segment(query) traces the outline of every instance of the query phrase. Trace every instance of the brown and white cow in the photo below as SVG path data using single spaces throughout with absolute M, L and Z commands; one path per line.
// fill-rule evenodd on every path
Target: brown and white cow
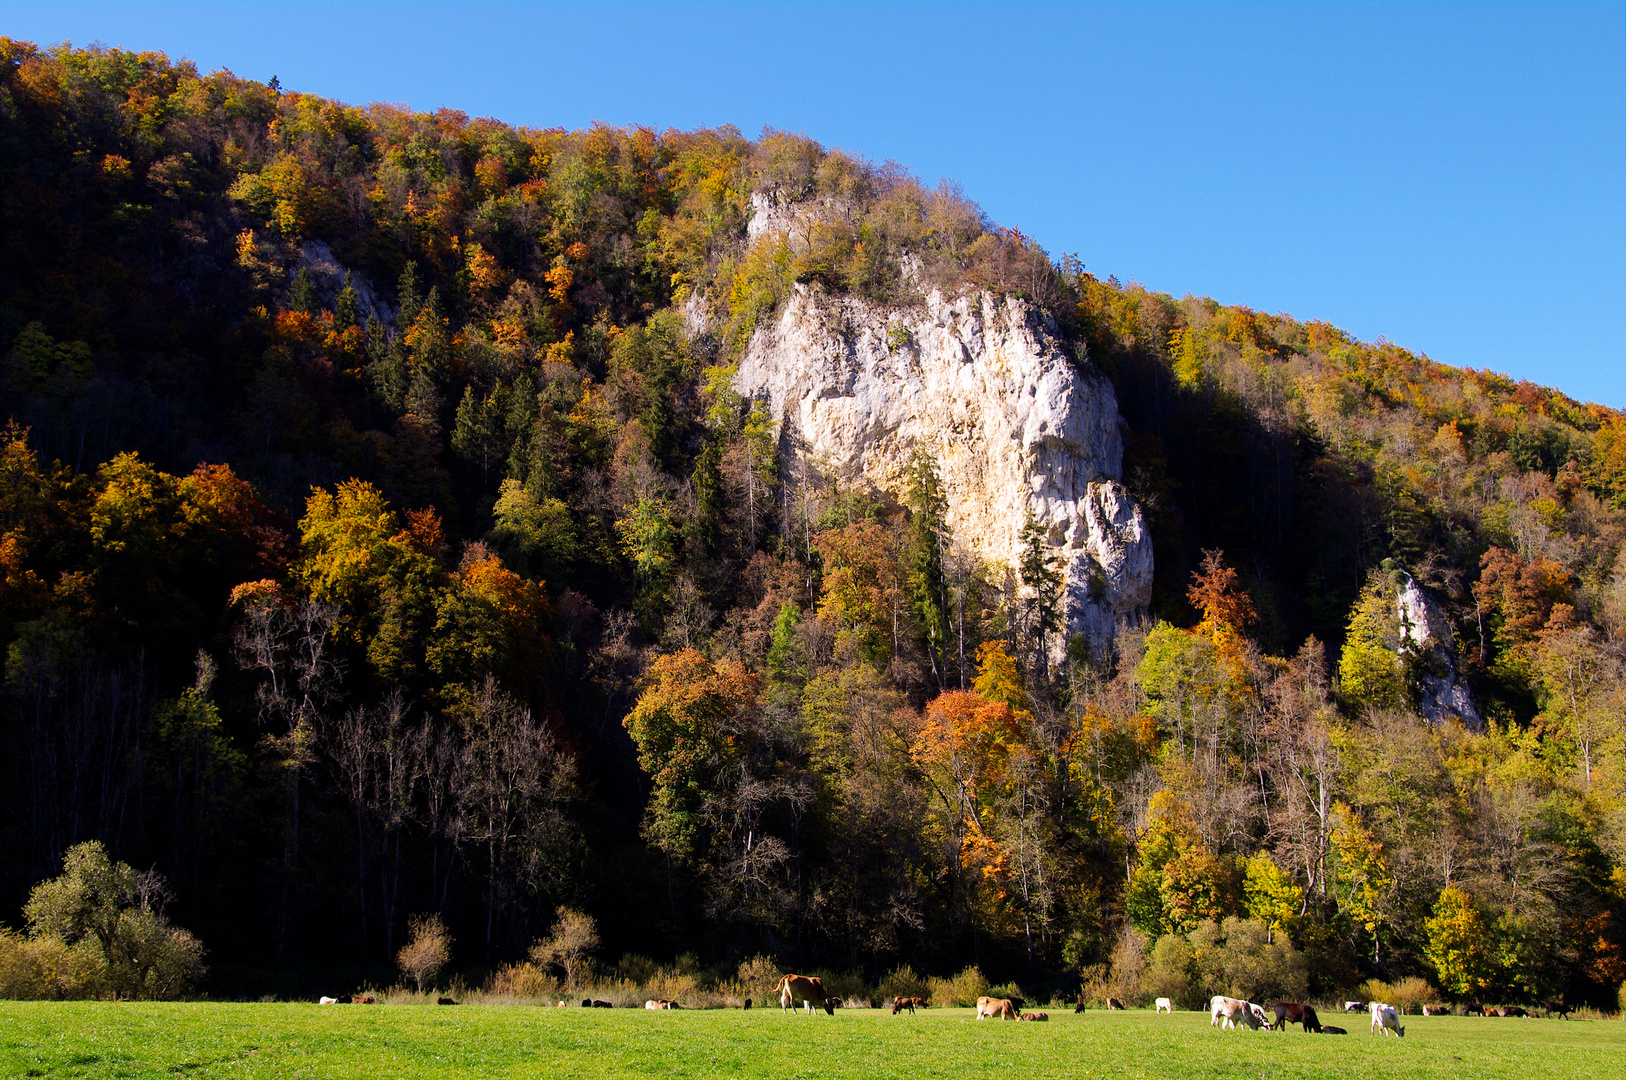
M 1437 1004 L 1426 1004 L 1422 1006 L 1422 1014 L 1426 1016 L 1450 1015 L 1452 1011 L 1451 1005 Z
M 1017 1008 L 1010 999 L 998 999 L 984 996 L 977 999 L 977 1019 L 996 1017 L 1009 1020 L 1016 1020 L 1018 1015 Z
M 1211 1027 L 1218 1026 L 1223 1030 L 1237 1027 L 1239 1020 L 1256 1031 L 1264 1021 L 1263 1008 L 1252 1003 L 1222 995 L 1217 995 L 1211 999 Z
M 834 1008 L 826 995 L 821 978 L 814 976 L 803 976 L 792 974 L 785 974 L 781 979 L 776 989 L 780 996 L 782 1011 L 796 1008 L 797 1001 L 805 1005 L 808 1014 L 812 1014 L 815 1005 L 823 1008 L 828 1015 L 834 1015 Z
M 1273 1006 L 1275 1020 L 1269 1025 L 1272 1030 L 1284 1030 L 1288 1024 L 1296 1022 L 1301 1023 L 1303 1032 L 1320 1031 L 1321 1025 L 1315 1010 L 1311 1005 L 1294 1002 L 1276 1001 Z
M 1019 1021 L 1035 1022 L 1047 1022 L 1049 1018 L 1047 1013 L 1041 1011 L 1037 1012 L 1024 1012 L 1018 1018 Z

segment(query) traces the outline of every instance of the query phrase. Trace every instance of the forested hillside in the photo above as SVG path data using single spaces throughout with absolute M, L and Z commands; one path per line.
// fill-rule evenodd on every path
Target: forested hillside
M 0 635 L 3 645 L 0 920 L 17 925 L 30 890 L 82 839 L 169 879 L 171 918 L 201 939 L 218 969 L 389 965 L 413 914 L 443 914 L 467 970 L 519 960 L 565 904 L 598 918 L 600 966 L 721 971 L 761 954 L 794 968 L 952 973 L 973 962 L 993 977 L 1197 998 L 1256 963 L 1255 992 L 1335 993 L 1369 976 L 1426 978 L 1447 997 L 1610 1001 L 1626 976 L 1626 415 L 1527 383 L 1437 364 L 1390 342 L 1361 343 L 1334 327 L 1119 283 L 990 220 L 963 194 L 781 132 L 522 129 L 457 113 L 345 105 L 146 54 L 0 42 Z M 750 336 L 797 288 L 917 305 L 929 291 L 986 290 L 1043 308 L 1077 361 L 1110 377 L 1126 422 L 1124 481 L 1151 522 L 1157 570 L 1151 618 L 1120 633 L 1112 656 L 1054 645 L 1057 571 L 1039 542 L 1019 567 L 979 565 L 946 526 L 934 462 L 923 454 L 901 499 L 783 470 L 773 419 L 730 383 Z M 808 208 L 803 236 L 746 238 L 753 193 Z

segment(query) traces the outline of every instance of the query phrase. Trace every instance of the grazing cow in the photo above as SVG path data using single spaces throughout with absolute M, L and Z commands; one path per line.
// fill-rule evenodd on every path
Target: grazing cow
M 1125 1010 L 1124 1002 L 1120 999 L 1109 997 L 1106 1000 L 1106 1007 L 1109 1011 L 1118 1010 Z
M 1367 1008 L 1367 1003 L 1360 1001 L 1345 1001 L 1343 1009 L 1344 1013 L 1364 1013 Z
M 1571 1008 L 1561 1001 L 1556 1002 L 1547 1002 L 1545 1006 L 1546 1012 L 1549 1018 L 1556 1015 L 1562 1018 L 1568 1019 L 1571 1012 Z
M 1422 1014 L 1425 1016 L 1430 1016 L 1449 1015 L 1452 1011 L 1451 1006 L 1442 1004 L 1429 1005 L 1425 1004 L 1422 1008 Z
M 1345 1029 L 1335 1026 L 1325 1025 L 1320 1029 L 1320 1033 L 1330 1035 L 1346 1035 L 1347 1033 Z
M 806 1006 L 808 1014 L 812 1015 L 815 1004 L 824 1009 L 828 1015 L 834 1015 L 834 1008 L 827 999 L 821 978 L 817 977 L 785 974 L 776 988 L 780 996 L 782 1011 L 796 1008 L 797 1001 Z
M 1211 1027 L 1218 1026 L 1223 1030 L 1229 1028 L 1236 1028 L 1239 1020 L 1256 1031 L 1264 1020 L 1262 1008 L 1249 1002 L 1221 995 L 1217 995 L 1211 999 Z
M 838 997 L 826 997 L 826 1004 L 830 1009 L 846 1007 L 843 999 Z
M 1041 1011 L 1039 1012 L 1024 1012 L 1018 1018 L 1019 1021 L 1037 1022 L 1047 1022 L 1049 1018 L 1047 1013 Z
M 354 998 L 354 1003 L 361 1004 L 377 1004 L 376 997 L 370 995 L 366 995 L 360 997 Z
M 591 999 L 591 1008 L 613 1008 L 613 1003 L 609 1001 L 598 999 Z
M 1084 1013 L 1087 1009 L 1087 1003 L 1082 991 L 1078 997 L 1074 1012 L 1078 1014 Z
M 320 996 L 318 1003 L 320 1005 L 331 1005 L 337 1003 L 337 999 L 332 997 L 324 996 Z
M 449 997 L 439 997 L 437 1000 L 437 1005 L 448 1006 L 454 1006 L 458 1004 L 457 1001 Z
M 897 1015 L 906 1008 L 912 1016 L 915 1012 L 915 1003 L 916 999 L 899 996 L 894 998 L 892 1009 L 892 1014 Z
M 581 1000 L 581 1008 L 590 1008 L 594 1006 L 591 998 Z
M 1530 1013 L 1522 1007 L 1516 1005 L 1504 1007 L 1501 1011 L 1502 1017 L 1529 1017 Z
M 1160 997 L 1155 1000 L 1155 1009 L 1156 1013 L 1160 1014 L 1166 1011 L 1172 1014 L 1172 999 L 1165 997 Z
M 647 1010 L 656 1011 L 662 1009 L 662 1004 L 655 1000 L 646 1000 L 644 1007 Z
M 1372 1002 L 1370 1005 L 1372 1032 L 1387 1036 L 1391 1031 L 1398 1037 L 1404 1037 L 1404 1028 L 1399 1022 L 1399 1015 L 1393 1006 L 1379 1002 Z
M 1479 1003 L 1470 1003 L 1464 1006 L 1463 1016 L 1468 1016 L 1477 1015 L 1482 1016 L 1486 1015 L 1486 1007 Z
M 752 1008 L 752 1001 L 749 997 L 743 1000 L 743 1008 L 748 1010 Z
M 984 996 L 977 999 L 977 1019 L 996 1017 L 1009 1020 L 1017 1020 L 1017 1010 L 1010 999 L 997 999 Z
M 1299 1022 L 1305 1032 L 1320 1031 L 1321 1024 L 1313 1007 L 1302 1003 L 1278 1001 L 1273 1004 L 1275 1019 L 1269 1026 L 1274 1030 L 1285 1030 L 1288 1023 Z

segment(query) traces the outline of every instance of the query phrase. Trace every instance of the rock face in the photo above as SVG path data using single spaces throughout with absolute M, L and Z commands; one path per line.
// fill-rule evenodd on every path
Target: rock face
M 1483 723 L 1466 682 L 1460 674 L 1454 637 L 1448 618 L 1436 603 L 1408 573 L 1397 589 L 1396 610 L 1402 633 L 1412 653 L 1421 663 L 1421 673 L 1418 681 L 1420 712 L 1433 725 L 1451 717 L 1457 718 L 1471 731 L 1482 731 Z
M 779 428 L 781 459 L 849 487 L 869 489 L 901 502 L 907 469 L 917 446 L 935 456 L 948 500 L 947 521 L 956 539 L 995 565 L 1019 566 L 1021 532 L 1030 509 L 1066 568 L 1066 631 L 1085 634 L 1095 651 L 1106 647 L 1120 627 L 1143 620 L 1151 594 L 1153 558 L 1150 536 L 1140 510 L 1120 484 L 1122 447 L 1116 398 L 1106 378 L 1078 373 L 1043 313 L 1025 303 L 977 292 L 950 299 L 934 291 L 919 308 L 895 309 L 852 298 L 834 298 L 799 287 L 770 326 L 758 327 L 737 369 L 736 388 L 748 397 L 767 401 Z

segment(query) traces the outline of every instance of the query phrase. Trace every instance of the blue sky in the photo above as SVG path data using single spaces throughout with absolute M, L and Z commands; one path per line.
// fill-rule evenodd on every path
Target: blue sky
M 1626 2 L 1518 4 L 1267 4 L 713 3 L 651 4 L 429 3 L 7 3 L 0 10 L 0 35 L 155 50 L 356 104 L 385 99 L 425 110 L 445 106 L 522 125 L 579 127 L 595 120 L 660 128 L 732 124 L 751 136 L 770 124 L 876 160 L 895 159 L 931 183 L 949 176 L 1001 223 L 1021 227 L 1056 255 L 1073 251 L 1097 274 L 1336 324 L 1367 340 L 1382 336 L 1446 363 L 1501 371 L 1626 408 Z

